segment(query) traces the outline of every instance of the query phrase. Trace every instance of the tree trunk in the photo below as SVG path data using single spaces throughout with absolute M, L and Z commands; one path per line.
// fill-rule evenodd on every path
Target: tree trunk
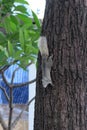
M 42 28 L 42 35 L 45 35 L 47 39 L 50 55 L 53 55 L 53 64 L 51 72 L 52 80 L 54 85 L 52 88 L 49 84 L 45 90 L 42 86 L 42 80 L 41 60 L 41 56 L 39 53 L 38 60 L 37 80 L 36 89 L 36 94 L 35 111 L 34 130 L 87 130 L 87 125 L 86 127 L 87 122 L 86 117 L 86 96 L 87 74 L 87 11 L 86 7 L 87 3 L 86 0 L 47 0 L 46 5 L 45 15 Z

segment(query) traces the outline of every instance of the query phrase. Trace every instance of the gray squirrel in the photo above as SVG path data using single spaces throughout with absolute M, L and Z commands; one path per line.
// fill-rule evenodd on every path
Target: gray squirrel
M 47 40 L 45 36 L 41 36 L 38 41 L 38 47 L 40 51 L 42 58 L 42 83 L 44 88 L 46 88 L 49 84 L 53 85 L 52 82 L 51 75 L 50 75 L 52 64 L 52 56 L 49 56 L 49 52 L 47 44 Z

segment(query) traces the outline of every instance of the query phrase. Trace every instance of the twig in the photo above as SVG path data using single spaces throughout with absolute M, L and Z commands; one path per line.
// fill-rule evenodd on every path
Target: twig
M 4 77 L 4 72 L 2 70 L 2 76 L 3 80 L 8 87 L 10 87 L 10 85 L 7 80 L 5 76 Z
M 11 128 L 12 119 L 13 109 L 12 102 L 13 104 L 13 89 L 11 85 L 10 88 L 10 96 L 9 109 L 9 117 L 8 126 L 8 130 L 11 130 L 12 126 Z
M 11 82 L 12 85 L 13 83 L 13 79 L 14 81 L 15 74 L 18 69 L 20 69 L 20 67 L 16 68 L 13 72 Z
M 1 89 L 4 93 L 8 102 L 9 102 L 9 97 L 5 89 L 1 86 L 0 87 Z
M 26 68 L 30 66 L 32 64 L 32 60 L 26 67 Z
M 0 68 L 0 73 L 3 71 L 7 70 L 10 66 L 11 65 L 8 65 L 4 66 Z
M 14 88 L 22 87 L 33 83 L 36 81 L 36 78 L 32 80 L 24 83 L 16 84 L 18 85 L 13 85 L 13 89 Z
M 35 100 L 35 97 L 33 97 L 26 105 L 19 115 L 14 121 L 12 124 L 12 128 L 14 128 L 17 124 L 24 111 L 26 110 L 33 100 Z
M 0 122 L 3 128 L 3 130 L 7 130 L 7 126 L 4 121 L 0 112 Z
M 9 117 L 8 126 L 8 130 L 11 130 L 12 126 L 11 128 L 12 124 L 12 120 L 13 110 L 13 105 L 12 107 L 13 101 L 13 85 L 12 87 L 14 79 L 16 71 L 21 68 L 19 67 L 17 67 L 13 72 L 11 80 L 10 92 L 10 96 L 9 107 Z
M 33 97 L 27 104 L 28 107 L 32 102 L 34 99 L 35 101 L 35 97 Z

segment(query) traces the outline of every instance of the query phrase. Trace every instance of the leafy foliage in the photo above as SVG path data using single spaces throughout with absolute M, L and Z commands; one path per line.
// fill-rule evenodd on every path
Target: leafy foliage
M 34 62 L 37 56 L 38 51 L 37 44 L 37 40 L 39 37 L 40 33 L 41 25 L 35 13 L 31 10 L 32 14 L 31 16 L 30 13 L 27 9 L 28 8 L 30 8 L 28 2 L 24 0 L 8 0 L 8 3 L 7 0 L 1 0 L 0 3 L 0 65 L 1 67 L 5 65 L 11 64 L 15 62 L 17 62 L 21 67 L 25 67 L 29 62 L 30 61 Z M 34 23 L 36 24 L 33 24 Z

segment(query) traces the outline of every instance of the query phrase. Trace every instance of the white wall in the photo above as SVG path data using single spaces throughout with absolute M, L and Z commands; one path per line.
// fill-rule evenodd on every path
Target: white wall
M 34 105 L 35 101 L 34 101 L 30 104 L 29 109 L 29 130 L 33 130 L 34 118 Z M 29 81 L 30 81 L 36 77 L 36 68 L 34 64 L 30 66 L 29 69 Z M 34 84 L 30 84 L 29 87 L 29 100 L 30 100 L 35 96 L 36 84 L 37 83 L 32 83 Z
M 32 0 L 26 0 L 28 1 L 31 8 L 37 15 L 39 19 L 43 19 L 44 15 L 45 6 L 46 0 L 36 0 L 38 1 Z

